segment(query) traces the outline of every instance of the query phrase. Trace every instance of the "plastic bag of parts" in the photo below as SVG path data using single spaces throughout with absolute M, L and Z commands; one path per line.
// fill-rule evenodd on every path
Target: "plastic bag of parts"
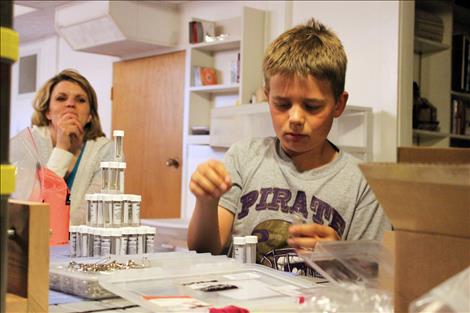
M 470 301 L 468 296 L 470 293 L 470 266 L 467 269 L 455 275 L 430 291 L 410 304 L 409 311 L 412 313 L 426 312 L 433 313 L 439 313 L 468 312 L 470 309 Z
M 307 296 L 304 307 L 306 311 L 325 312 L 393 312 L 393 297 L 389 292 L 380 288 L 393 279 L 393 259 L 389 252 L 385 249 L 379 241 L 362 240 L 358 241 L 319 242 L 313 251 L 299 250 L 298 254 L 303 260 L 331 283 L 327 287 L 316 289 L 314 293 Z
M 367 288 L 352 284 L 345 283 L 341 287 L 331 284 L 321 288 L 316 288 L 312 290 L 304 296 L 298 306 L 298 312 L 345 312 L 365 312 L 388 313 L 393 313 L 393 299 L 389 293 L 383 290 L 372 288 Z
M 58 176 L 52 171 L 46 168 L 45 161 L 41 159 L 33 134 L 30 128 L 26 128 L 10 140 L 10 161 L 16 168 L 16 176 L 15 191 L 12 195 L 13 199 L 28 201 L 45 202 L 49 204 L 50 212 L 50 228 L 53 230 L 49 241 L 50 245 L 60 245 L 68 242 L 68 230 L 70 215 L 70 210 L 69 206 L 66 202 L 68 192 L 68 188 L 63 178 Z
M 364 240 L 358 241 L 319 242 L 313 251 L 309 250 L 302 250 L 298 251 L 299 256 L 309 265 L 318 272 L 330 282 L 340 286 L 344 284 L 362 286 L 370 288 L 377 288 L 387 281 L 393 279 L 393 259 L 389 252 L 385 249 L 379 241 Z
M 15 187 L 15 192 L 10 196 L 14 199 L 28 201 L 33 201 L 42 202 L 42 178 L 40 175 L 40 169 L 44 167 L 41 160 L 31 132 L 31 128 L 27 128 L 19 133 L 10 140 L 10 153 L 9 157 L 10 161 L 16 168 Z

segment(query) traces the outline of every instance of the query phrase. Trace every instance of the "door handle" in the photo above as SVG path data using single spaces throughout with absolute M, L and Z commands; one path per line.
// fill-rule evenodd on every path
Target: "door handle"
M 165 163 L 166 166 L 171 167 L 178 168 L 180 164 L 178 160 L 179 159 L 173 158 L 169 158 Z

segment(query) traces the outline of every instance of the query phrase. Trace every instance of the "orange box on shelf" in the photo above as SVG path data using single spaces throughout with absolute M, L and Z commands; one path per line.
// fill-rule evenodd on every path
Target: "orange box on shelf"
M 202 67 L 201 70 L 201 81 L 203 86 L 208 85 L 216 85 L 217 83 L 217 76 L 216 72 L 214 68 L 206 67 Z

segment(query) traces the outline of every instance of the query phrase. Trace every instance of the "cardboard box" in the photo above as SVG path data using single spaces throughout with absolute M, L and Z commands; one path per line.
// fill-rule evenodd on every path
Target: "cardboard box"
M 462 164 L 452 164 L 374 163 L 362 164 L 359 166 L 394 227 L 395 275 L 394 287 L 395 303 L 395 312 L 408 312 L 409 303 L 418 298 L 447 279 L 470 266 L 470 164 L 465 164 L 470 153 L 469 149 L 467 153 L 457 152 L 452 149 L 439 149 L 426 152 L 415 148 L 399 148 L 400 161 L 406 160 L 410 162 L 425 160 L 431 163 L 434 159 L 432 155 L 425 155 L 433 152 L 440 161 L 446 160 L 445 154 L 449 154 L 449 159 Z
M 399 163 L 438 163 L 461 164 L 470 164 L 470 149 L 466 148 L 446 148 L 424 147 L 398 147 L 397 159 Z

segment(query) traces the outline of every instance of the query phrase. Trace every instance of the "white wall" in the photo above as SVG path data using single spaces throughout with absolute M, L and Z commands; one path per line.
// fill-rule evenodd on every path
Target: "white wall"
M 37 79 L 37 88 L 39 88 L 51 77 L 57 72 L 57 53 L 58 37 L 55 36 L 35 41 L 20 45 L 19 50 L 20 57 L 35 54 L 37 54 L 37 71 L 36 75 Z M 21 130 L 30 125 L 31 118 L 33 111 L 32 104 L 35 94 L 36 93 L 31 93 L 19 95 L 18 92 L 18 80 L 19 62 L 17 62 L 12 66 L 11 87 L 10 125 L 10 137 L 12 137 Z
M 78 70 L 82 75 L 86 77 L 94 88 L 96 92 L 98 100 L 98 110 L 103 130 L 108 138 L 112 137 L 111 121 L 112 115 L 111 90 L 112 84 L 112 63 L 120 59 L 116 57 L 74 51 L 70 47 L 63 39 L 59 39 L 58 60 L 58 71 L 68 68 L 73 68 Z
M 50 37 L 30 42 L 24 44 L 20 44 L 20 56 L 38 53 L 37 90 L 50 78 L 62 70 L 68 68 L 74 68 L 87 78 L 95 89 L 98 99 L 98 109 L 103 130 L 109 138 L 111 134 L 111 108 L 110 92 L 112 84 L 112 63 L 119 58 L 73 51 L 64 40 L 56 36 Z M 18 95 L 18 62 L 13 65 L 12 70 L 10 126 L 10 135 L 11 137 L 24 128 L 30 126 L 30 121 L 33 111 L 32 104 L 35 94 L 33 93 Z
M 188 1 L 180 6 L 181 22 L 180 27 L 181 31 L 178 42 L 182 45 L 188 44 L 188 23 L 193 17 L 213 21 L 229 19 L 240 16 L 242 11 L 243 6 L 250 7 L 270 12 L 267 22 L 267 33 L 264 39 L 266 43 L 270 42 L 287 28 L 291 21 L 291 12 L 290 7 L 292 6 L 290 1 Z
M 373 157 L 374 161 L 396 161 L 397 129 L 398 56 L 399 6 L 398 1 L 294 1 L 292 21 L 294 25 L 304 22 L 310 17 L 314 17 L 334 30 L 342 41 L 348 57 L 348 66 L 346 78 L 346 89 L 350 93 L 349 104 L 354 105 L 372 107 L 374 112 L 374 145 Z

